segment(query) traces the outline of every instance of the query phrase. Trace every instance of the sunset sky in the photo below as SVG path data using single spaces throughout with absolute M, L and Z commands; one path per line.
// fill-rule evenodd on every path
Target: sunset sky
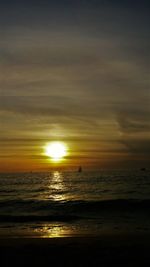
M 150 162 L 150 6 L 149 1 L 107 0 L 80 0 L 73 1 L 69 0 L 41 1 L 6 1 L 0 1 L 0 171 L 42 171 L 60 167 L 68 169 L 73 169 L 81 165 L 86 169 L 137 168 L 149 166 Z M 63 141 L 68 147 L 69 153 L 61 163 L 54 164 L 44 152 L 44 145 L 52 141 Z

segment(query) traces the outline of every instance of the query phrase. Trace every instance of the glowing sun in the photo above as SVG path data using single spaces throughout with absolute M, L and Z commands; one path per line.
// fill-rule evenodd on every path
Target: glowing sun
M 52 142 L 48 144 L 47 144 L 45 148 L 45 154 L 50 157 L 53 161 L 57 162 L 63 159 L 67 154 L 67 147 L 64 143 L 60 142 Z

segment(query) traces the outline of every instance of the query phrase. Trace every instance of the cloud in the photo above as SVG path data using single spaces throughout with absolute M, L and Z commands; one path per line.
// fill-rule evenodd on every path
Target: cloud
M 133 102 L 133 105 L 129 104 L 128 104 L 126 108 L 120 107 L 122 108 L 118 109 L 116 113 L 117 115 L 116 117 L 119 128 L 121 135 L 121 141 L 127 148 L 130 153 L 137 154 L 145 155 L 150 154 L 150 134 L 149 136 L 150 130 L 150 116 L 149 99 L 143 99 L 143 100 L 135 102 Z
M 150 84 L 149 73 L 150 63 L 149 50 L 150 46 L 149 23 L 149 17 L 143 4 L 141 8 L 131 5 L 128 0 L 123 4 L 115 0 L 115 5 L 108 1 L 105 5 L 100 1 L 83 1 L 78 10 L 76 3 L 66 9 L 61 5 L 50 9 L 44 5 L 33 9 L 33 5 L 15 6 L 4 10 L 4 14 L 0 18 L 0 30 L 1 34 L 0 49 L 0 107 L 1 139 L 4 140 L 4 136 L 10 140 L 22 140 L 22 145 L 32 138 L 39 144 L 49 138 L 60 137 L 64 140 L 69 140 L 72 144 L 76 143 L 82 144 L 83 150 L 93 151 L 98 150 L 103 154 L 120 153 L 128 160 L 133 154 L 146 159 L 149 152 L 150 110 L 149 106 L 150 98 Z M 9 16 L 10 12 L 15 16 Z M 8 11 L 6 20 L 6 10 Z

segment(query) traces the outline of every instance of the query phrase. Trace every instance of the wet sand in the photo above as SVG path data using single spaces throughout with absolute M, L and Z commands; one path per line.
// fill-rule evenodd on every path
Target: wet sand
M 146 266 L 150 266 L 150 236 L 145 234 L 132 235 L 122 234 L 117 235 L 102 235 L 98 237 L 75 237 L 53 238 L 0 238 L 0 265 L 3 266 L 24 266 L 65 266 L 63 267 L 72 266 L 78 266 L 76 267 L 85 266 Z

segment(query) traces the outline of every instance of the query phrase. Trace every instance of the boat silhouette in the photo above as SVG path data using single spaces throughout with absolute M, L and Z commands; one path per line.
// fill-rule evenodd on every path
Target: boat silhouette
M 82 172 L 82 167 L 80 166 L 79 165 L 78 172 Z

